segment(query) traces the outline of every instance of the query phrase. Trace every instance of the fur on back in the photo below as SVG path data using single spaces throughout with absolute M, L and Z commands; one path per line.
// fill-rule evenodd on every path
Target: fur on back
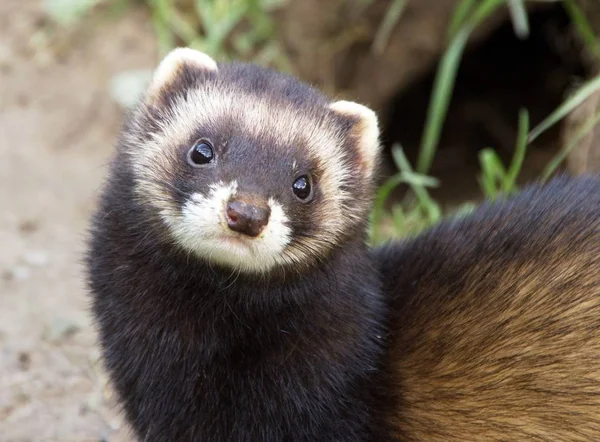
M 393 422 L 400 440 L 437 441 L 511 441 L 522 440 L 585 441 L 600 440 L 600 180 L 591 178 L 570 181 L 562 177 L 543 187 L 530 188 L 515 198 L 494 204 L 485 204 L 468 217 L 443 223 L 429 232 L 406 244 L 386 247 L 377 251 L 387 291 L 393 295 L 394 310 L 390 364 L 400 405 Z

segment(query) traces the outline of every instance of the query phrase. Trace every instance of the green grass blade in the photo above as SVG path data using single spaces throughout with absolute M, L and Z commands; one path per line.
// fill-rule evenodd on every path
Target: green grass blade
M 438 179 L 428 176 L 419 174 L 412 171 L 404 171 L 403 174 L 406 182 L 412 183 L 415 185 L 426 187 L 438 187 L 440 183 Z
M 523 39 L 527 38 L 529 35 L 529 27 L 527 11 L 526 9 L 524 0 L 507 0 L 507 3 L 511 17 L 515 34 L 518 38 Z
M 175 44 L 175 36 L 171 30 L 169 24 L 169 18 L 170 14 L 169 5 L 166 0 L 150 0 L 149 3 L 151 11 L 151 20 L 157 36 L 159 52 L 161 56 L 164 55 L 174 48 Z
M 423 176 L 420 174 L 415 174 L 401 147 L 397 145 L 392 147 L 392 153 L 394 160 L 401 171 L 401 174 L 405 182 L 410 186 L 417 198 L 419 204 L 427 216 L 430 222 L 436 222 L 441 216 L 441 211 L 438 204 L 430 197 L 426 188 L 423 184 Z M 437 184 L 437 180 L 433 182 Z M 426 177 L 431 179 L 431 177 Z
M 520 109 L 519 116 L 518 135 L 515 150 L 511 164 L 504 180 L 502 188 L 503 192 L 507 194 L 511 193 L 514 189 L 517 177 L 522 167 L 527 147 L 527 135 L 529 131 L 529 115 L 526 109 Z
M 393 0 L 388 9 L 375 36 L 372 46 L 372 52 L 376 54 L 382 54 L 388 41 L 392 31 L 398 22 L 406 5 L 406 0 Z
M 544 132 L 561 120 L 584 101 L 591 95 L 598 90 L 600 90 L 600 75 L 598 75 L 578 89 L 575 93 L 562 104 L 544 120 L 531 131 L 528 138 L 528 143 L 532 142 Z
M 452 39 L 458 31 L 461 28 L 478 0 L 462 0 L 456 8 L 451 20 L 448 30 L 448 38 Z
M 600 123 L 600 112 L 597 112 L 594 116 L 587 121 L 577 132 L 573 138 L 569 142 L 552 160 L 546 167 L 542 173 L 542 180 L 545 181 L 550 178 L 560 165 L 567 157 L 572 150 L 579 144 L 583 137 L 587 135 L 592 130 Z
M 434 86 L 429 105 L 428 110 L 424 133 L 419 152 L 419 158 L 417 164 L 417 171 L 420 173 L 427 173 L 433 160 L 441 134 L 441 132 L 450 102 L 454 84 L 457 74 L 460 61 L 469 36 L 468 30 L 464 29 L 459 32 L 442 58 L 435 80 Z
M 197 15 L 200 20 L 200 23 L 203 29 L 204 33 L 211 33 L 213 25 L 214 7 L 211 0 L 196 0 L 195 5 Z
M 401 172 L 399 172 L 387 179 L 379 188 L 376 193 L 372 214 L 371 225 L 372 226 L 371 233 L 371 241 L 374 243 L 378 243 L 380 239 L 380 226 L 385 213 L 385 204 L 391 193 L 397 186 L 405 182 L 404 178 Z
M 239 24 L 246 12 L 245 8 L 237 7 L 239 8 L 232 8 L 229 14 L 221 18 L 218 23 L 212 29 L 210 33 L 206 35 L 209 45 L 215 51 L 222 47 L 225 41 L 235 27 Z
M 593 54 L 600 59 L 600 42 L 585 15 L 577 4 L 575 0 L 563 0 L 563 5 L 565 9 L 570 17 L 571 21 L 575 26 L 581 37 L 588 47 L 592 54 Z
M 175 35 L 181 39 L 188 45 L 196 38 L 197 33 L 193 26 L 182 16 L 173 3 L 168 0 L 152 0 L 151 4 L 156 15 L 155 26 L 159 34 L 159 38 L 165 38 L 165 42 L 172 46 L 175 44 Z M 167 41 L 167 31 L 170 35 Z
M 472 15 L 466 24 L 462 26 L 455 36 L 444 54 L 437 70 L 432 94 L 430 100 L 424 132 L 419 152 L 419 156 L 417 164 L 417 172 L 424 174 L 428 172 L 434 157 L 440 139 L 442 127 L 446 117 L 460 61 L 470 35 L 473 30 L 502 4 L 504 0 L 485 0 Z
M 491 176 L 498 182 L 502 182 L 505 178 L 507 174 L 507 172 L 500 158 L 495 150 L 488 148 L 485 153 L 487 155 L 484 155 L 486 166 L 490 172 Z
M 487 199 L 494 200 L 497 196 L 497 191 L 495 186 L 493 182 L 486 180 L 487 176 L 484 174 L 482 174 L 478 181 L 479 181 L 481 187 L 483 191 L 485 199 Z
M 478 8 L 474 12 L 471 20 L 469 20 L 469 24 L 473 29 L 477 26 L 484 20 L 490 16 L 498 7 L 505 4 L 506 0 L 481 0 Z
M 463 203 L 456 209 L 450 214 L 450 217 L 455 218 L 459 218 L 467 216 L 473 212 L 477 207 L 477 204 L 468 201 Z
M 397 205 L 392 208 L 392 220 L 394 224 L 394 228 L 396 232 L 403 236 L 406 230 L 407 222 L 407 217 L 404 212 L 404 211 L 400 205 Z
M 479 158 L 482 171 L 480 178 L 480 184 L 486 198 L 495 199 L 501 191 L 502 183 L 505 181 L 508 174 L 503 165 L 501 160 L 495 150 L 491 148 L 486 148 L 479 152 Z

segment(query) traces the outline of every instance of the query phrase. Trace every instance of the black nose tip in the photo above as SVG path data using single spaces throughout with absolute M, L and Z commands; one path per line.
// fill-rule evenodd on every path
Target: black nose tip
M 252 237 L 255 237 L 259 235 L 267 224 L 269 220 L 270 210 L 239 201 L 232 201 L 228 203 L 226 210 L 226 218 L 228 223 L 228 227 L 232 230 Z

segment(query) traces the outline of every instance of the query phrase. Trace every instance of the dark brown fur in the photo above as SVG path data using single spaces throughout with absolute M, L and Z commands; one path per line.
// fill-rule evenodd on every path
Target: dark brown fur
M 327 120 L 323 127 L 337 136 L 318 138 L 339 140 L 341 154 L 351 153 L 348 165 L 352 178 L 343 187 L 353 198 L 338 204 L 346 223 L 333 225 L 334 234 L 320 241 L 326 248 L 311 246 L 325 229 L 322 218 L 332 216 L 333 189 L 328 189 L 318 160 L 327 155 L 312 157 L 300 138 L 289 144 L 270 135 L 274 118 L 256 128 L 258 138 L 250 135 L 241 123 L 245 102 L 233 103 L 227 120 L 212 124 L 202 112 L 185 114 L 192 132 L 180 147 L 161 132 L 175 117 L 165 109 L 140 106 L 125 129 L 92 222 L 87 263 L 93 315 L 96 321 L 105 364 L 128 419 L 138 439 L 151 442 L 278 441 L 384 441 L 383 417 L 387 404 L 379 393 L 386 312 L 378 277 L 365 241 L 367 215 L 372 192 L 371 178 L 357 164 L 359 147 L 354 127 L 361 122 L 332 112 L 326 97 L 291 78 L 251 65 L 223 64 L 217 73 L 179 71 L 173 83 L 162 87 L 162 106 L 182 105 L 205 92 L 197 87 L 208 84 L 219 92 L 231 88 L 250 97 L 301 112 L 311 121 Z M 166 210 L 178 214 L 195 193 L 206 194 L 211 185 L 223 179 L 238 181 L 238 191 L 264 198 L 275 197 L 286 207 L 295 245 L 308 256 L 305 261 L 285 263 L 263 272 L 247 272 L 214 263 L 189 251 L 172 236 L 160 215 Z M 312 204 L 297 201 L 291 190 L 294 177 L 291 165 L 296 156 L 300 167 L 313 171 L 315 194 Z M 198 137 L 212 138 L 218 159 L 209 167 L 195 169 L 186 161 L 189 148 Z M 151 149 L 150 135 L 164 143 Z M 336 146 L 326 143 L 318 148 L 330 151 Z
M 467 218 L 445 222 L 412 241 L 377 250 L 387 293 L 393 295 L 391 370 L 401 405 L 393 421 L 399 439 L 425 441 L 513 441 L 520 440 L 585 441 L 600 440 L 600 180 L 590 178 L 576 180 L 559 179 L 543 187 L 534 187 L 507 201 L 483 205 Z

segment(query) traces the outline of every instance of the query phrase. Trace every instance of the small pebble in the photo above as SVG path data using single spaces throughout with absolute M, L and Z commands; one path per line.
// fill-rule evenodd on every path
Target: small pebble
M 25 234 L 29 234 L 34 232 L 39 229 L 39 224 L 37 221 L 33 220 L 23 220 L 19 225 L 19 229 L 21 233 Z
M 20 369 L 24 371 L 30 370 L 29 369 L 31 365 L 31 357 L 29 353 L 27 352 L 19 352 L 17 357 Z

